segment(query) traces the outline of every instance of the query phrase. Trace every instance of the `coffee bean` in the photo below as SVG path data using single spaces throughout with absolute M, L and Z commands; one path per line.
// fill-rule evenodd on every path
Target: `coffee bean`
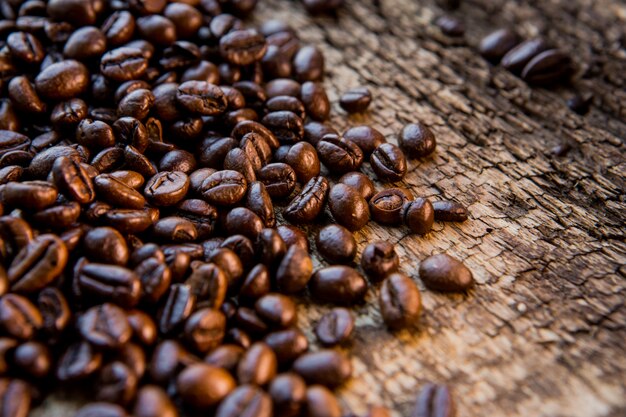
M 177 389 L 183 402 L 188 405 L 196 409 L 206 409 L 219 403 L 231 393 L 235 389 L 236 385 L 234 380 L 226 370 L 205 364 L 195 364 L 188 367 L 178 375 L 176 383 Z
M 255 172 L 261 169 L 261 168 L 269 163 L 272 157 L 272 152 L 270 147 L 261 134 L 251 132 L 244 135 L 240 142 L 240 146 L 253 165 Z
M 281 261 L 287 251 L 287 246 L 277 230 L 269 228 L 264 228 L 259 235 L 255 243 L 255 251 L 258 258 L 263 264 L 272 269 L 274 269 Z
M 403 210 L 403 220 L 412 232 L 422 235 L 427 234 L 432 228 L 434 221 L 434 208 L 428 199 L 422 198 L 418 198 L 413 201 L 405 203 Z
M 270 293 L 263 296 L 256 301 L 255 305 L 255 309 L 258 315 L 265 321 L 275 326 L 283 328 L 289 327 L 293 325 L 297 322 L 297 311 L 295 303 L 288 297 L 280 294 Z
M 155 385 L 145 385 L 138 390 L 136 399 L 132 414 L 136 417 L 177 417 L 178 413 L 174 405 L 165 390 Z
M 413 196 L 405 190 L 400 188 L 390 188 L 379 192 L 370 199 L 369 204 L 372 219 L 381 224 L 394 225 L 398 225 L 402 223 L 403 219 L 403 209 L 405 204 L 413 199 Z
M 462 205 L 458 203 L 450 201 L 437 201 L 432 203 L 433 208 L 434 212 L 434 217 L 435 221 L 454 222 L 464 222 L 468 217 L 468 213 L 466 208 Z
M 340 104 L 343 109 L 349 113 L 361 113 L 367 110 L 371 102 L 372 98 L 371 94 L 368 88 L 364 87 L 359 87 L 349 90 L 341 96 L 340 100 Z
M 234 316 L 234 320 L 238 327 L 254 337 L 260 337 L 268 332 L 269 328 L 266 322 L 262 320 L 254 310 L 247 307 L 239 307 Z
M 92 26 L 88 26 L 75 30 L 67 40 L 64 47 L 63 52 L 64 56 L 69 58 L 83 61 L 101 56 L 106 51 L 107 41 L 105 35 L 100 29 Z
M 344 184 L 353 188 L 368 202 L 375 193 L 375 188 L 373 183 L 370 178 L 363 174 L 359 172 L 348 172 L 341 177 L 337 182 Z
M 540 53 L 530 60 L 525 66 L 521 74 L 522 79 L 531 84 L 548 86 L 555 83 L 566 81 L 573 74 L 573 65 L 571 57 L 563 51 L 556 49 L 550 49 Z
M 58 189 L 67 196 L 82 204 L 91 203 L 95 198 L 95 192 L 93 183 L 86 170 L 83 166 L 70 158 L 66 157 L 62 157 L 56 160 L 52 168 L 52 173 L 54 182 Z
M 378 281 L 382 280 L 388 275 L 399 270 L 399 259 L 392 244 L 384 241 L 375 241 L 366 246 L 361 256 L 361 267 L 371 280 Z
M 370 216 L 370 211 L 367 202 L 357 190 L 344 184 L 336 184 L 331 189 L 328 199 L 330 210 L 335 220 L 340 224 L 353 231 L 360 230 L 369 222 Z
M 226 318 L 220 311 L 208 308 L 204 308 L 196 311 L 187 319 L 184 329 L 184 333 L 189 346 L 198 352 L 205 353 L 219 346 L 224 337 L 226 325 Z
M 310 81 L 306 81 L 302 85 L 300 93 L 300 97 L 308 115 L 314 120 L 323 121 L 328 119 L 330 111 L 330 103 L 325 90 L 322 84 Z
M 13 58 L 28 64 L 34 64 L 39 63 L 43 60 L 45 53 L 42 45 L 36 37 L 30 33 L 24 32 L 12 32 L 6 39 L 6 44 Z
M 31 406 L 31 392 L 32 388 L 24 381 L 17 379 L 3 379 L 0 384 L 0 402 L 1 406 L 0 410 L 2 417 L 26 417 L 29 413 Z
M 482 39 L 479 46 L 479 52 L 487 59 L 493 63 L 498 63 L 502 57 L 519 43 L 520 39 L 516 33 L 508 29 L 499 29 L 489 34 Z
M 227 100 L 222 90 L 218 87 L 205 81 L 186 81 L 179 86 L 176 95 L 178 104 L 190 112 L 205 115 L 217 115 L 223 113 L 228 105 Z
M 76 130 L 76 140 L 78 143 L 91 149 L 96 149 L 107 148 L 115 145 L 115 137 L 111 126 L 101 121 L 86 119 L 82 119 Z
M 239 346 L 230 344 L 222 344 L 222 345 L 214 349 L 204 358 L 204 362 L 213 366 L 222 368 L 228 371 L 232 374 L 236 373 L 236 369 L 239 362 L 244 353 L 244 349 Z
M 256 181 L 255 167 L 253 163 L 246 154 L 245 151 L 240 148 L 234 148 L 227 153 L 224 162 L 223 167 L 224 169 L 238 172 L 244 177 L 247 182 L 252 182 Z
M 102 354 L 85 341 L 70 344 L 57 362 L 56 376 L 59 381 L 75 381 L 83 379 L 95 373 L 101 367 L 102 361 Z
M 370 162 L 373 170 L 378 178 L 383 181 L 390 182 L 394 182 L 401 181 L 404 177 L 407 171 L 407 165 L 405 156 L 401 149 L 395 145 L 390 143 L 383 143 L 374 150 L 370 157 Z
M 51 356 L 47 347 L 39 342 L 26 342 L 17 347 L 13 355 L 13 363 L 23 372 L 35 378 L 41 378 L 46 377 L 51 367 Z
M 125 10 L 113 12 L 102 24 L 101 29 L 106 39 L 106 43 L 110 46 L 118 46 L 127 42 L 132 38 L 135 28 L 135 18 L 131 13 Z
M 57 189 L 50 183 L 43 181 L 25 181 L 23 182 L 12 182 L 5 185 L 4 192 L 4 204 L 12 206 L 34 210 L 42 210 L 54 204 L 58 195 Z
M 306 286 L 310 279 L 313 271 L 313 266 L 312 261 L 307 251 L 300 246 L 296 245 L 292 245 L 288 249 L 277 270 L 275 279 L 278 289 L 284 293 L 294 293 L 302 291 Z
M 280 111 L 276 112 L 268 113 L 262 120 L 263 125 L 267 127 L 280 142 L 289 143 L 295 143 L 301 141 L 304 135 L 304 128 L 302 119 L 295 114 L 289 111 Z
M 225 248 L 231 250 L 239 259 L 243 267 L 246 271 L 251 268 L 256 260 L 255 246 L 251 239 L 241 234 L 236 234 L 230 236 L 219 245 L 220 248 Z
M 154 104 L 155 98 L 152 92 L 146 89 L 137 89 L 125 95 L 119 102 L 117 112 L 121 116 L 127 116 L 135 118 L 139 120 L 145 120 Z
M 456 413 L 455 407 L 448 386 L 429 383 L 423 387 L 419 394 L 411 417 L 454 417 Z
M 507 52 L 502 59 L 501 64 L 503 67 L 512 72 L 519 75 L 530 60 L 539 54 L 549 49 L 547 42 L 542 38 L 534 38 L 522 42 L 518 45 Z
M 293 370 L 305 379 L 308 384 L 320 384 L 326 387 L 332 388 L 340 386 L 348 380 L 352 373 L 352 366 L 350 361 L 347 356 L 338 351 L 327 349 L 323 349 L 316 352 L 307 353 L 299 357 L 293 364 Z
M 161 385 L 169 383 L 178 373 L 185 364 L 191 364 L 196 362 L 191 359 L 191 355 L 177 342 L 173 340 L 164 340 L 155 347 L 148 370 L 151 380 Z
M 6 335 L 22 340 L 28 340 L 34 337 L 43 324 L 43 319 L 38 309 L 27 298 L 14 294 L 6 294 L 0 298 L 0 328 L 2 328 Z
M 39 291 L 59 277 L 64 268 L 68 259 L 68 251 L 64 244 L 56 235 L 50 234 L 43 234 L 38 236 L 24 247 L 16 255 L 7 272 L 7 276 L 13 291 L 29 293 Z
M 113 205 L 124 208 L 137 209 L 141 209 L 145 203 L 145 198 L 139 193 L 118 179 L 108 174 L 99 174 L 94 180 L 94 185 L 98 196 Z
M 147 41 L 155 45 L 166 46 L 170 45 L 176 41 L 176 28 L 173 22 L 167 18 L 160 15 L 153 14 L 151 15 L 141 17 L 136 20 L 138 34 Z
M 367 283 L 363 277 L 354 269 L 346 266 L 332 266 L 317 270 L 313 275 L 309 284 L 309 289 L 314 298 L 322 302 L 348 305 L 358 303 L 362 301 L 367 291 Z
M 116 349 L 127 343 L 132 334 L 132 330 L 129 324 L 124 310 L 112 304 L 107 303 L 93 307 L 86 311 L 80 318 L 77 326 L 82 336 L 88 341 L 96 346 L 111 349 Z
M 108 227 L 95 228 L 87 232 L 84 239 L 83 246 L 85 251 L 85 255 L 92 261 L 97 262 L 109 263 L 124 266 L 128 260 L 129 254 L 127 244 L 123 236 L 115 229 Z
M 92 417 L 96 416 L 103 417 L 127 417 L 128 415 L 121 406 L 104 402 L 92 402 L 82 407 L 76 412 L 75 417 Z
M 358 170 L 363 161 L 364 154 L 357 145 L 352 142 L 342 139 L 335 135 L 325 135 L 318 143 L 316 147 L 321 161 L 331 172 L 341 174 L 351 171 Z
M 144 191 L 144 194 L 149 202 L 157 206 L 171 206 L 176 204 L 183 200 L 189 189 L 190 181 L 186 174 L 180 171 L 168 172 L 170 171 L 162 171 L 147 181 Z
M 306 111 L 304 105 L 298 98 L 285 95 L 277 95 L 267 101 L 265 107 L 268 112 L 285 111 L 289 111 L 295 114 L 303 120 L 306 116 Z
M 247 120 L 239 123 L 234 127 L 230 135 L 237 140 L 241 140 L 246 134 L 251 133 L 255 133 L 261 136 L 270 147 L 272 149 L 277 149 L 280 145 L 278 140 L 272 132 L 266 127 L 261 124 L 254 121 Z
M 295 373 L 284 373 L 276 376 L 272 381 L 269 387 L 268 391 L 274 406 L 274 412 L 278 415 L 285 417 L 295 417 L 299 416 L 306 397 L 306 385 L 303 379 Z
M 54 340 L 64 331 L 70 322 L 71 312 L 67 300 L 61 291 L 53 287 L 46 287 L 38 294 L 37 305 L 42 317 L 43 322 L 42 329 L 45 334 Z
M 335 308 L 330 311 L 322 316 L 322 317 L 315 327 L 315 333 L 319 342 L 326 346 L 331 346 L 343 343 L 347 341 L 351 338 L 355 326 L 353 314 L 345 308 Z
M 420 278 L 428 288 L 438 291 L 447 292 L 461 292 L 470 289 L 474 284 L 474 279 L 471 271 L 460 261 L 446 254 L 436 254 L 425 259 L 420 263 L 419 272 Z
M 316 247 L 321 256 L 327 261 L 332 264 L 349 264 L 355 257 L 357 249 L 357 245 L 353 235 L 348 229 L 339 225 L 329 225 L 319 230 L 316 236 Z
M 444 15 L 436 19 L 436 24 L 445 35 L 452 37 L 462 37 L 465 33 L 465 26 L 462 20 L 452 16 Z
M 218 408 L 216 413 L 216 417 L 234 417 L 238 416 L 261 417 L 272 417 L 272 403 L 270 397 L 260 389 L 251 385 L 242 385 L 236 389 L 227 397 L 223 401 Z
M 240 288 L 238 296 L 243 300 L 248 300 L 253 301 L 269 293 L 271 286 L 269 272 L 266 266 L 262 264 L 258 264 L 252 268 L 245 278 Z
M 381 287 L 379 298 L 379 303 L 381 314 L 386 325 L 390 328 L 396 330 L 416 325 L 418 319 L 421 311 L 421 300 L 419 290 L 413 281 L 408 277 L 401 273 L 395 272 L 386 277 Z
M 247 190 L 247 182 L 243 176 L 238 172 L 230 170 L 225 170 L 214 173 L 204 180 L 201 186 L 201 193 L 204 199 L 209 203 L 224 206 L 234 205 L 244 197 Z
M 216 249 L 210 252 L 206 259 L 209 262 L 213 262 L 225 273 L 230 286 L 236 284 L 243 275 L 243 266 L 241 261 L 237 255 L 233 250 L 226 248 L 219 248 L 221 249 Z
M 141 297 L 145 302 L 154 303 L 160 300 L 167 290 L 171 281 L 171 271 L 164 261 L 156 258 L 157 257 L 150 257 L 137 264 L 133 271 L 139 278 L 142 284 L 142 292 Z
M 151 346 L 156 342 L 157 336 L 157 329 L 154 320 L 146 313 L 140 310 L 131 310 L 127 312 L 127 319 L 132 331 L 132 336 L 134 340 L 145 346 Z
M 325 205 L 328 194 L 328 190 L 329 186 L 328 181 L 325 177 L 319 176 L 310 179 L 305 185 L 302 190 L 289 204 L 284 210 L 283 215 L 288 221 L 296 224 L 307 223 L 311 222 L 317 218 L 323 209 Z
M 312 81 L 319 81 L 323 79 L 325 66 L 323 54 L 317 47 L 308 45 L 300 48 L 295 55 L 293 59 L 293 71 L 296 79 L 301 82 Z
M 593 102 L 593 95 L 588 95 L 584 96 L 576 95 L 567 100 L 567 105 L 571 110 L 580 115 L 584 115 L 588 113 L 590 109 L 590 107 Z
M 273 203 L 265 185 L 262 182 L 257 181 L 250 183 L 245 199 L 245 206 L 260 218 L 264 226 L 269 227 L 275 227 L 276 222 Z
M 434 135 L 428 127 L 419 122 L 416 123 L 408 124 L 403 129 L 398 139 L 399 145 L 407 155 L 413 158 L 419 158 L 427 156 L 433 153 L 436 147 L 436 140 Z
M 110 207 L 104 207 L 104 211 L 102 217 L 104 222 L 117 230 L 121 233 L 139 233 L 144 231 L 149 228 L 153 223 L 149 210 L 117 209 L 110 209 Z
M 194 295 L 191 290 L 191 287 L 185 284 L 175 284 L 170 287 L 169 293 L 158 318 L 159 327 L 159 331 L 164 334 L 168 334 L 173 332 L 182 326 L 192 313 L 195 306 L 196 300 Z
M 314 146 L 318 145 L 317 144 L 325 135 L 330 134 L 338 135 L 338 132 L 334 129 L 321 123 L 314 121 L 310 121 L 304 125 L 304 140 L 310 143 Z
M 264 184 L 269 195 L 273 198 L 284 198 L 289 196 L 295 188 L 297 177 L 295 171 L 289 165 L 282 163 L 270 163 L 257 172 L 257 180 Z
M 228 286 L 228 279 L 223 271 L 213 263 L 207 263 L 194 268 L 192 272 L 186 280 L 185 284 L 190 286 L 193 293 L 198 301 L 204 305 L 213 308 L 217 308 L 221 307 L 225 299 Z
M 308 342 L 306 336 L 298 329 L 293 328 L 270 333 L 264 338 L 264 342 L 275 352 L 279 364 L 284 365 L 290 364 L 297 358 L 308 350 Z
M 220 38 L 219 47 L 221 56 L 229 63 L 241 66 L 245 66 L 261 60 L 267 49 L 267 44 L 263 36 L 254 30 L 235 30 Z
M 308 241 L 305 233 L 300 229 L 294 226 L 288 225 L 281 225 L 276 228 L 278 233 L 285 243 L 286 247 L 297 246 L 303 250 L 308 253 L 309 249 Z
M 266 344 L 261 342 L 257 342 L 250 347 L 243 355 L 239 362 L 237 370 L 237 379 L 240 384 L 252 384 L 262 386 L 270 382 L 276 374 L 277 364 L 276 356 L 272 349 Z
M 93 299 L 94 301 L 109 302 L 125 307 L 131 307 L 137 304 L 139 300 L 141 288 L 141 282 L 135 273 L 128 269 L 118 266 L 94 263 L 90 263 L 83 265 L 77 265 L 77 271 L 74 278 L 73 287 L 75 293 L 82 299 Z
M 8 94 L 11 101 L 16 108 L 18 110 L 29 113 L 43 113 L 46 109 L 46 105 L 40 98 L 37 93 L 33 84 L 24 76 L 19 76 L 12 78 L 8 85 Z

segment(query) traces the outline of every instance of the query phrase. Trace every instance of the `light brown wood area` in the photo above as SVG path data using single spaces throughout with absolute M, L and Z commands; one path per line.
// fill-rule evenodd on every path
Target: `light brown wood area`
M 432 21 L 443 12 L 432 0 L 351 0 L 337 17 L 310 18 L 296 1 L 262 0 L 256 19 L 282 18 L 298 28 L 302 40 L 321 46 L 327 58 L 326 86 L 334 104 L 332 122 L 339 130 L 358 124 L 373 124 L 393 142 L 404 124 L 419 120 L 432 127 L 439 142 L 435 157 L 412 162 L 405 183 L 416 195 L 455 200 L 469 206 L 470 220 L 462 224 L 438 224 L 427 237 L 412 236 L 404 228 L 383 228 L 373 223 L 357 235 L 361 250 L 368 241 L 383 239 L 397 243 L 404 270 L 421 286 L 424 308 L 418 329 L 391 334 L 385 329 L 377 307 L 378 288 L 371 290 L 366 306 L 358 308 L 356 339 L 352 347 L 354 378 L 340 393 L 346 411 L 363 414 L 369 404 L 383 404 L 395 410 L 394 416 L 409 416 L 418 389 L 429 380 L 452 385 L 460 416 L 615 417 L 626 415 L 626 261 L 624 188 L 626 168 L 626 3 L 619 0 L 466 0 L 453 15 L 463 19 L 468 29 L 464 41 L 442 35 Z M 505 70 L 489 65 L 475 50 L 483 35 L 498 27 L 516 27 L 525 38 L 541 34 L 576 57 L 580 70 L 574 85 L 554 91 L 532 88 Z M 425 290 L 416 272 L 421 258 L 442 251 L 462 259 L 473 272 L 478 284 L 468 295 L 449 296 Z M 347 117 L 337 104 L 339 95 L 349 87 L 368 85 L 375 98 L 367 115 Z M 582 118 L 567 108 L 565 101 L 576 91 L 595 94 L 592 111 Z M 313 340 L 311 326 L 327 308 L 302 306 L 301 324 Z M 58 400 L 49 400 L 35 415 L 62 415 Z M 551 149 L 567 142 L 573 149 L 563 157 L 552 156 Z

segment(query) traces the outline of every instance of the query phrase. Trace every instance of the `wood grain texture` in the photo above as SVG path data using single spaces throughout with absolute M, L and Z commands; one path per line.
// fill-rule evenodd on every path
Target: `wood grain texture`
M 624 240 L 626 205 L 624 201 L 626 117 L 626 6 L 621 0 L 467 0 L 454 15 L 463 19 L 468 29 L 465 40 L 446 38 L 432 23 L 443 11 L 431 0 L 351 0 L 337 17 L 310 18 L 296 1 L 262 0 L 256 19 L 280 18 L 299 28 L 301 38 L 324 49 L 328 69 L 325 83 L 334 104 L 332 122 L 341 130 L 357 124 L 372 124 L 393 141 L 404 124 L 418 119 L 431 127 L 440 143 L 434 157 L 412 162 L 405 183 L 416 195 L 455 200 L 469 206 L 470 220 L 462 224 L 438 224 L 426 238 L 409 234 L 404 228 L 385 228 L 372 224 L 357 234 L 361 251 L 367 242 L 380 238 L 397 243 L 404 270 L 419 284 L 425 308 L 417 330 L 391 334 L 385 329 L 377 307 L 378 288 L 371 290 L 366 305 L 358 308 L 356 339 L 352 347 L 355 378 L 339 393 L 346 411 L 363 414 L 369 404 L 384 404 L 395 410 L 394 416 L 409 416 L 417 390 L 428 380 L 452 385 L 460 416 L 618 417 L 626 415 L 626 244 Z M 524 37 L 543 35 L 578 58 L 581 68 L 575 85 L 555 91 L 533 89 L 503 69 L 490 66 L 474 50 L 481 37 L 497 27 L 517 27 Z M 446 296 L 424 289 L 416 271 L 422 258 L 442 251 L 462 259 L 473 272 L 479 285 L 467 295 Z M 347 117 L 337 104 L 340 92 L 363 84 L 371 88 L 375 99 L 367 115 Z M 581 118 L 569 110 L 564 102 L 576 91 L 594 93 L 594 105 L 590 114 Z M 74 405 L 72 393 L 65 394 L 63 402 L 52 398 L 32 414 L 39 416 L 65 415 Z M 301 324 L 312 340 L 312 326 L 328 307 L 301 306 Z M 565 157 L 554 157 L 549 150 L 565 142 L 573 148 Z

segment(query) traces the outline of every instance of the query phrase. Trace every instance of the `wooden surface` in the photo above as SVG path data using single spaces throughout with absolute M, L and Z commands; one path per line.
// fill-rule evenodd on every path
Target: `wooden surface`
M 472 217 L 462 225 L 438 224 L 428 237 L 410 236 L 404 228 L 383 228 L 373 224 L 357 234 L 361 250 L 366 242 L 380 238 L 398 243 L 404 269 L 422 289 L 424 312 L 417 330 L 390 334 L 384 327 L 377 306 L 378 289 L 371 290 L 367 305 L 358 309 L 356 339 L 352 347 L 355 377 L 340 393 L 346 412 L 364 413 L 368 404 L 384 404 L 396 410 L 394 416 L 409 416 L 416 393 L 424 382 L 435 381 L 452 385 L 460 416 L 615 417 L 626 415 L 626 262 L 624 190 L 626 119 L 626 4 L 619 0 L 466 0 L 460 10 L 450 13 L 463 19 L 468 30 L 464 41 L 444 37 L 432 22 L 442 11 L 430 0 L 350 0 L 338 18 L 309 18 L 296 1 L 262 0 L 257 19 L 281 18 L 296 26 L 303 40 L 322 46 L 327 60 L 326 86 L 334 104 L 332 122 L 340 129 L 359 124 L 372 124 L 393 141 L 404 124 L 418 119 L 433 128 L 439 143 L 435 157 L 409 163 L 411 171 L 405 182 L 417 195 L 456 200 L 468 206 Z M 580 75 L 574 85 L 557 91 L 530 89 L 524 82 L 500 68 L 489 66 L 475 51 L 480 38 L 497 27 L 517 27 L 525 37 L 541 34 L 579 58 Z M 472 271 L 479 285 L 466 296 L 441 295 L 424 289 L 416 273 L 420 259 L 437 252 L 446 252 L 463 260 Z M 368 115 L 347 117 L 336 103 L 341 91 L 366 84 L 376 97 Z M 583 118 L 570 111 L 564 103 L 576 90 L 595 94 L 591 113 Z M 71 393 L 64 400 L 50 399 L 33 414 L 40 416 L 67 416 L 73 405 Z M 301 306 L 301 325 L 308 330 L 326 308 Z M 573 149 L 562 158 L 551 155 L 550 149 L 566 142 Z

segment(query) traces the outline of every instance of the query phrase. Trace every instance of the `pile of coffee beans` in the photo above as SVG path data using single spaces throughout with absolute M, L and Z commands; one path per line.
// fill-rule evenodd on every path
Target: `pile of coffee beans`
M 371 126 L 356 126 L 341 134 L 327 124 L 331 106 L 323 83 L 325 58 L 318 47 L 302 43 L 293 27 L 271 20 L 254 29 L 241 20 L 254 9 L 255 0 L 48 0 L 9 0 L 0 6 L 0 87 L 5 93 L 0 101 L 0 417 L 23 417 L 53 389 L 82 390 L 91 401 L 77 412 L 79 417 L 174 417 L 184 412 L 220 416 L 340 417 L 341 409 L 332 391 L 351 379 L 351 359 L 337 346 L 348 346 L 355 330 L 355 315 L 346 307 L 363 302 L 371 286 L 378 286 L 381 317 L 390 330 L 415 327 L 423 305 L 415 281 L 402 272 L 394 246 L 387 242 L 371 242 L 358 258 L 354 233 L 372 220 L 422 235 L 430 232 L 434 221 L 462 222 L 469 217 L 466 208 L 452 201 L 430 202 L 402 186 L 409 158 L 426 158 L 436 150 L 436 136 L 419 121 L 403 128 L 396 146 Z M 442 253 L 423 260 L 419 276 L 426 287 L 443 292 L 465 291 L 473 286 L 472 273 L 458 260 Z M 309 350 L 309 341 L 298 325 L 297 300 L 307 299 L 334 306 L 312 329 L 323 349 Z M 448 389 L 430 385 L 418 401 L 416 415 L 451 415 Z M 344 94 L 340 105 L 349 112 L 365 112 L 373 98 L 367 88 L 357 88 Z M 303 1 L 312 12 L 335 9 L 342 1 Z M 315 271 L 309 242 L 313 243 L 324 264 Z M 369 163 L 382 189 L 359 169 Z M 376 408 L 369 415 L 387 415 L 384 409 Z

